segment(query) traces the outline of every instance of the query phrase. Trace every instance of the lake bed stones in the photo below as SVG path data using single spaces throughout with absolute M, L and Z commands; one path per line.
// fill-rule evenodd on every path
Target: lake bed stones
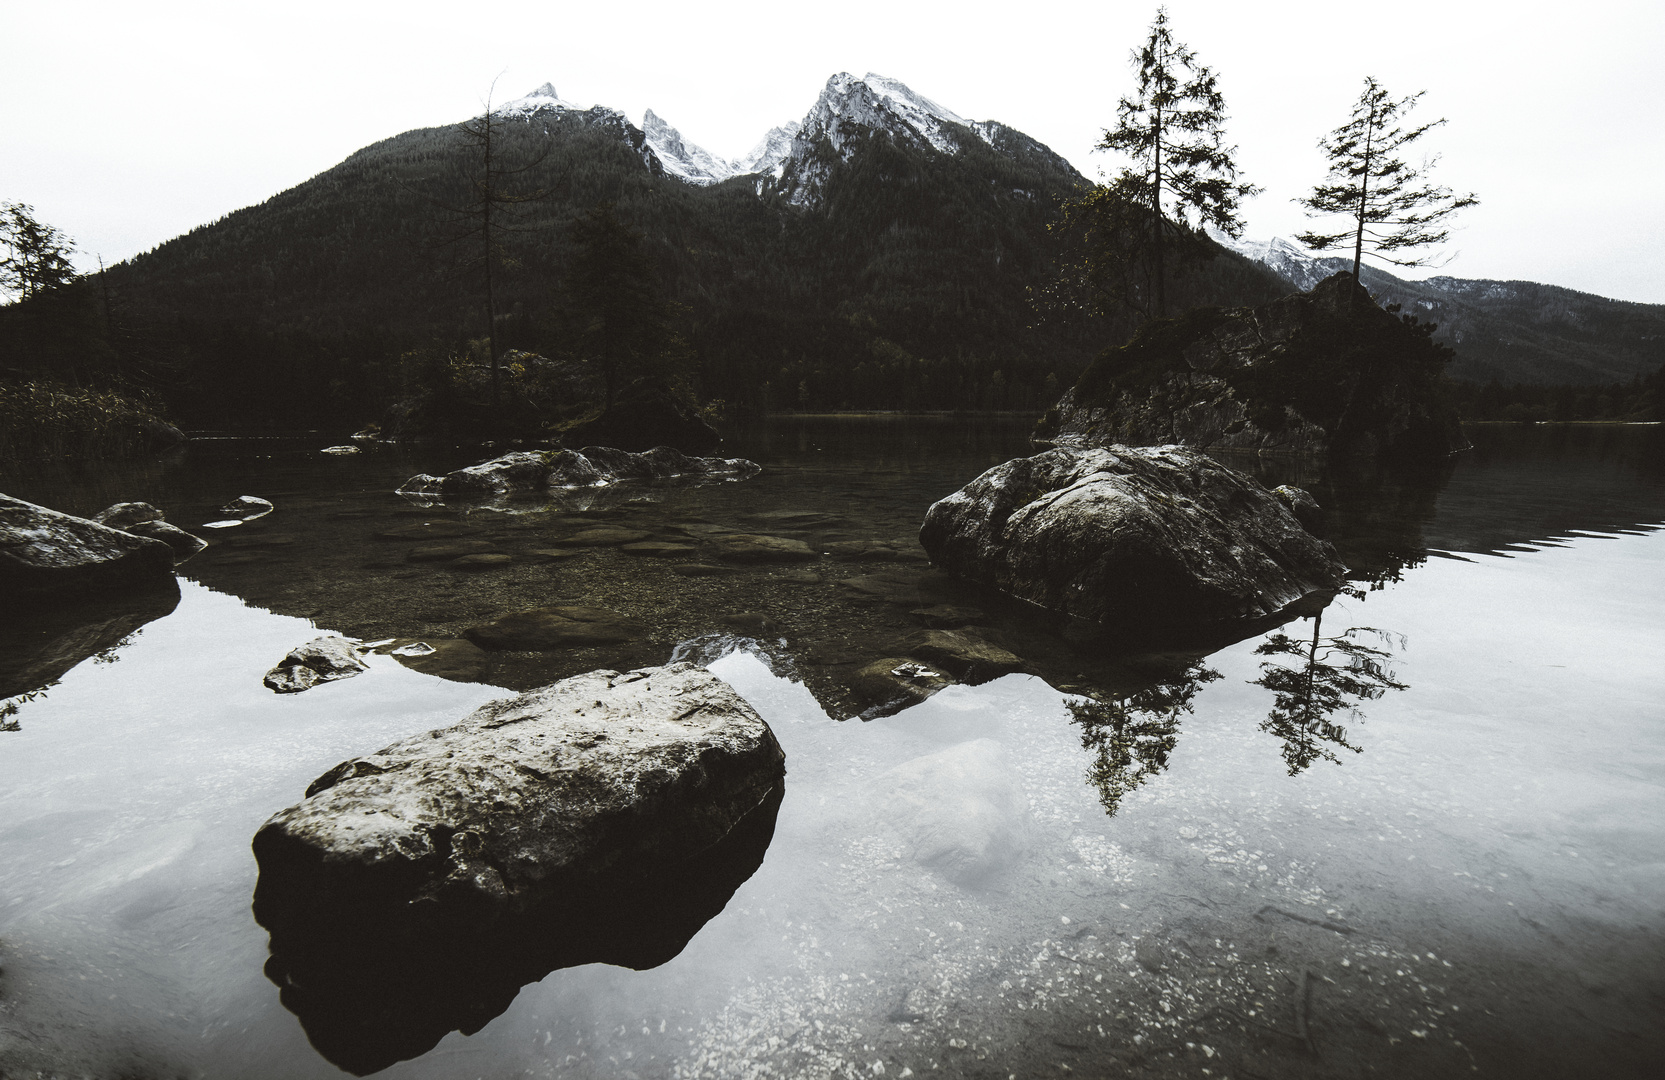
M 610 610 L 578 604 L 562 603 L 503 615 L 487 623 L 466 629 L 463 636 L 483 648 L 502 651 L 548 651 L 589 646 L 621 644 L 645 637 L 650 631 L 648 625 Z
M 792 538 L 756 534 L 732 533 L 715 535 L 708 540 L 707 549 L 711 556 L 721 561 L 742 564 L 785 563 L 814 561 L 818 554 L 804 541 Z

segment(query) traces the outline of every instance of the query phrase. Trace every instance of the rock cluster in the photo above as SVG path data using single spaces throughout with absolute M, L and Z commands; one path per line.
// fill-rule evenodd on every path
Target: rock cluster
M 1303 529 L 1290 505 L 1254 481 L 1187 447 L 1164 446 L 1148 448 L 1058 449 L 998 465 L 929 509 L 919 539 L 936 565 L 959 577 L 1060 613 L 1098 622 L 1131 621 L 1147 625 L 1238 620 L 1270 615 L 1308 594 L 1339 588 L 1344 570 L 1330 545 Z
M 178 589 L 173 577 L 174 552 L 166 543 L 0 494 L 0 595 L 8 607 L 148 589 Z
M 1037 426 L 1036 439 L 1046 444 L 1076 448 L 1177 443 L 1202 448 L 1327 455 L 1409 458 L 1439 456 L 1468 445 L 1440 388 L 1440 375 L 1453 353 L 1432 341 L 1428 327 L 1384 310 L 1344 271 L 1301 293 L 1252 309 L 1199 309 L 1177 319 L 1154 321 L 1126 345 L 1103 353 Z
M 626 480 L 659 480 L 696 477 L 747 478 L 762 470 L 754 463 L 741 459 L 690 457 L 671 447 L 659 446 L 639 454 L 609 447 L 589 446 L 581 450 L 517 451 L 448 473 L 442 478 L 423 473 L 411 478 L 399 489 L 400 493 L 429 496 L 488 496 L 520 491 L 599 486 Z

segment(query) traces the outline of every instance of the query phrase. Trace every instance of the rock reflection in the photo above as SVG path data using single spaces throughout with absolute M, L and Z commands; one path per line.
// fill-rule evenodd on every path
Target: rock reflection
M 1363 643 L 1366 637 L 1391 647 L 1396 636 L 1372 627 L 1351 627 L 1339 635 L 1321 636 L 1322 612 L 1313 615 L 1311 639 L 1294 637 L 1280 631 L 1272 633 L 1255 649 L 1257 655 L 1294 657 L 1295 666 L 1267 661 L 1261 665 L 1261 677 L 1253 682 L 1275 692 L 1274 706 L 1259 728 L 1277 736 L 1283 743 L 1282 754 L 1292 777 L 1321 758 L 1339 763 L 1338 749 L 1361 753 L 1362 748 L 1349 742 L 1346 728 L 1337 722 L 1337 714 L 1359 718 L 1359 703 L 1381 698 L 1387 690 L 1404 690 L 1407 685 L 1396 680 L 1388 665 L 1392 652 Z
M 254 916 L 270 933 L 270 954 L 264 972 L 280 989 L 281 1003 L 298 1017 L 313 1047 L 334 1065 L 361 1077 L 427 1052 L 452 1030 L 471 1036 L 507 1009 L 522 987 L 559 969 L 597 962 L 644 970 L 671 961 L 758 868 L 772 838 L 784 788 L 778 786 L 768 799 L 745 816 L 718 844 L 678 868 L 650 876 L 615 875 L 504 917 L 437 902 L 388 902 L 366 892 L 355 901 L 320 907 L 308 881 L 263 872 L 255 894 Z
M 36 607 L 14 614 L 0 625 L 0 730 L 17 730 L 17 708 L 60 680 L 71 669 L 90 658 L 113 663 L 120 648 L 143 626 L 174 611 L 181 597 L 176 582 L 170 579 L 166 588 L 53 608 Z
M 1197 661 L 1176 675 L 1120 697 L 1087 699 L 1067 703 L 1074 723 L 1080 727 L 1082 746 L 1096 754 L 1087 774 L 1108 814 L 1115 815 L 1123 798 L 1166 769 L 1179 732 L 1180 715 L 1192 713 L 1195 697 L 1204 684 L 1221 678 L 1220 674 Z

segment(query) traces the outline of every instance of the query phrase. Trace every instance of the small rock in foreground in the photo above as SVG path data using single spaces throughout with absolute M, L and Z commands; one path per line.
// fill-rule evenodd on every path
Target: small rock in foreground
M 207 542 L 188 532 L 161 520 L 145 520 L 126 526 L 125 530 L 135 535 L 147 537 L 165 543 L 173 550 L 175 561 L 182 561 L 207 547 Z
M 263 683 L 277 693 L 296 693 L 321 683 L 355 676 L 368 669 L 353 644 L 338 636 L 323 636 L 294 649 L 266 674 Z

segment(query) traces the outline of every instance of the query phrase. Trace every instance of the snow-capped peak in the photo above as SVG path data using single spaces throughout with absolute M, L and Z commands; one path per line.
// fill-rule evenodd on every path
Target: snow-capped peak
M 1318 255 L 1296 242 L 1280 237 L 1262 241 L 1235 239 L 1224 233 L 1209 228 L 1209 235 L 1220 244 L 1266 266 L 1303 290 L 1308 290 L 1335 272 L 1338 263 L 1345 262 L 1346 268 L 1351 269 L 1351 261 Z
M 858 79 L 845 71 L 831 77 L 803 125 L 803 134 L 812 138 L 824 134 L 838 150 L 842 148 L 847 124 L 901 133 L 899 128 L 924 140 L 940 152 L 953 153 L 958 145 L 944 130 L 946 125 L 970 126 L 966 120 L 928 98 L 916 93 L 900 81 L 873 73 Z
M 561 99 L 552 83 L 547 82 L 522 97 L 507 102 L 495 108 L 493 112 L 498 115 L 525 115 L 547 109 L 560 110 L 581 110 L 581 106 Z
M 645 113 L 641 127 L 648 144 L 658 157 L 666 172 L 687 182 L 703 186 L 719 182 L 742 171 L 735 164 L 723 159 L 684 139 L 676 129 L 649 109 Z

